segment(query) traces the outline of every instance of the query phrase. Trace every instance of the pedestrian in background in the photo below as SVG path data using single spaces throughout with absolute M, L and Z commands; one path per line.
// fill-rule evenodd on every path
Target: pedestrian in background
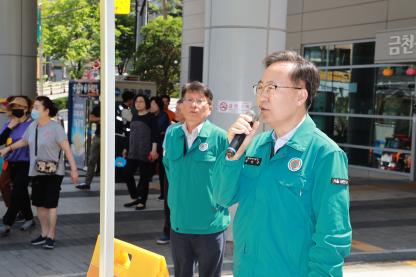
M 153 173 L 152 164 L 158 157 L 157 149 L 159 134 L 156 119 L 149 111 L 150 107 L 150 101 L 148 97 L 144 95 L 137 95 L 134 99 L 134 104 L 135 110 L 133 113 L 133 118 L 130 124 L 130 131 L 129 138 L 124 151 L 124 155 L 127 159 L 124 176 L 128 189 L 131 198 L 130 202 L 124 204 L 125 207 L 131 207 L 135 206 L 136 211 L 145 209 L 148 196 L 150 179 Z M 138 166 L 139 167 L 140 179 L 136 187 L 134 176 Z
M 63 151 L 66 156 L 71 168 L 71 179 L 75 185 L 78 181 L 78 174 L 75 162 L 64 130 L 59 123 L 50 118 L 56 116 L 58 110 L 53 102 L 47 96 L 39 96 L 35 100 L 31 114 L 33 121 L 25 132 L 22 139 L 1 150 L 0 155 L 4 156 L 11 151 L 15 151 L 20 148 L 29 146 L 30 161 L 29 172 L 29 176 L 32 177 L 32 203 L 37 209 L 37 213 L 41 226 L 41 234 L 36 238 L 31 241 L 31 245 L 41 245 L 45 249 L 53 249 L 55 245 L 55 236 L 57 217 L 57 208 L 62 182 L 65 172 Z
M 161 98 L 164 105 L 164 107 L 163 109 L 167 114 L 169 118 L 170 122 L 176 122 L 175 115 L 175 113 L 169 109 L 170 101 L 170 96 L 165 94 L 166 95 L 162 95 Z
M 30 180 L 29 175 L 29 148 L 26 146 L 11 152 L 4 157 L 7 167 L 6 171 L 9 175 L 12 186 L 9 206 L 3 218 L 3 225 L 0 225 L 0 236 L 5 236 L 10 233 L 11 227 L 14 223 L 19 212 L 21 212 L 25 220 L 24 224 L 19 228 L 22 230 L 27 230 L 35 225 L 33 217 L 28 189 Z M 2 128 L 0 132 L 0 145 L 6 144 L 7 147 L 20 140 L 28 127 L 32 122 L 30 115 L 32 102 L 27 96 L 17 96 L 8 104 L 7 109 L 10 114 L 10 119 Z
M 89 116 L 89 123 L 96 123 L 96 128 L 95 133 L 90 146 L 89 156 L 88 157 L 87 170 L 85 178 L 85 182 L 80 184 L 76 186 L 77 189 L 84 190 L 90 190 L 91 184 L 95 174 L 97 166 L 100 160 L 100 104 L 98 103 L 92 110 Z
M 131 110 L 133 106 L 134 96 L 134 92 L 129 90 L 125 90 L 121 95 L 122 103 L 116 104 L 116 110 L 115 108 L 116 113 L 115 126 L 115 157 L 121 157 L 123 150 L 125 147 L 130 130 L 130 123 L 132 119 L 132 112 Z M 124 169 L 121 167 L 115 167 L 115 178 L 116 182 L 123 182 L 123 173 Z
M 163 111 L 163 103 L 160 97 L 152 97 L 150 100 L 151 104 L 150 108 L 150 112 L 155 116 L 158 128 L 159 133 L 159 137 L 158 141 L 163 143 L 166 131 L 166 130 L 170 124 L 169 118 L 165 111 Z M 158 153 L 159 157 L 156 162 L 158 175 L 159 175 L 160 191 L 160 195 L 158 199 L 162 201 L 165 197 L 164 190 L 165 192 L 165 183 L 166 175 L 162 159 L 163 154 L 163 150 L 162 143 L 158 143 Z
M 171 230 L 170 238 L 171 242 L 175 277 L 186 277 L 193 276 L 194 266 L 198 262 L 199 276 L 204 277 L 220 277 L 225 246 L 225 238 L 224 231 L 228 227 L 230 220 L 228 209 L 215 204 L 212 198 L 213 189 L 212 172 L 216 159 L 226 148 L 227 143 L 226 132 L 206 119 L 211 114 L 213 96 L 211 90 L 199 82 L 192 82 L 185 85 L 182 90 L 184 123 L 174 125 L 166 135 L 165 149 L 163 158 L 169 182 L 168 201 L 170 210 Z
M 165 173 L 164 179 L 165 177 L 164 196 L 165 196 L 164 201 L 164 214 L 165 216 L 164 221 L 164 225 L 163 229 L 162 236 L 156 240 L 156 243 L 162 245 L 169 244 L 170 242 L 170 234 L 171 230 L 170 217 L 170 210 L 168 204 L 168 195 L 169 183 L 166 175 Z M 178 124 L 183 124 L 185 120 L 181 111 L 183 103 L 183 99 L 179 99 L 176 104 L 175 114 L 175 118 L 179 121 L 176 123 L 170 124 L 166 131 L 166 135 L 168 133 L 170 129 Z M 164 139 L 162 146 L 163 150 L 165 147 L 166 139 Z
M 0 191 L 4 202 L 6 206 L 6 208 L 10 207 L 11 199 L 11 184 L 10 173 L 8 169 L 8 165 L 7 161 L 4 161 L 3 164 L 0 176 Z M 5 102 L 2 102 L 2 105 L 5 106 L 5 113 L 7 116 L 9 121 L 12 117 L 11 110 L 7 109 L 8 104 L 13 100 L 15 96 L 8 96 Z M 2 139 L 1 145 L 4 145 L 7 141 L 7 137 L 6 137 Z
M 349 216 L 348 167 L 346 154 L 326 135 L 318 129 L 308 113 L 311 102 L 319 86 L 319 71 L 313 64 L 293 51 L 281 51 L 265 57 L 265 69 L 261 79 L 254 87 L 257 103 L 261 111 L 261 120 L 272 128 L 253 139 L 260 122 L 252 122 L 253 118 L 243 114 L 228 130 L 228 139 L 230 143 L 236 134 L 245 134 L 246 138 L 234 156 L 223 154 L 216 163 L 213 175 L 214 191 L 214 202 L 225 208 L 238 203 L 233 229 L 234 247 L 234 277 L 275 276 L 341 276 L 345 257 L 349 255 L 351 244 L 351 228 Z

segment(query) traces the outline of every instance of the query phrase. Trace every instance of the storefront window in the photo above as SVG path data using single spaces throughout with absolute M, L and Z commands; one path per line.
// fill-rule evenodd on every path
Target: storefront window
M 375 96 L 375 110 L 377 115 L 403 116 L 412 116 L 415 111 L 416 106 L 415 91 L 415 76 L 406 76 L 406 71 L 408 67 L 393 67 L 389 68 L 379 68 L 377 71 L 377 76 Z M 390 76 L 385 76 L 387 72 L 387 75 L 393 74 Z
M 304 49 L 304 57 L 309 60 L 313 62 L 315 65 L 319 66 L 323 66 L 327 65 L 327 47 L 325 46 L 318 46 L 314 47 L 308 47 Z
M 320 86 L 311 106 L 310 113 L 317 126 L 347 152 L 350 165 L 357 165 L 392 171 L 410 172 L 411 159 L 410 159 L 412 135 L 412 117 L 416 112 L 416 94 L 415 87 L 416 77 L 408 64 L 387 66 L 383 65 L 374 65 L 374 58 L 375 42 L 360 42 L 348 44 L 330 44 L 319 46 L 305 47 L 305 57 L 316 63 L 320 70 Z
M 361 165 L 379 169 L 406 172 L 410 171 L 410 159 L 412 131 L 411 120 L 403 119 L 380 119 L 356 117 L 311 115 L 318 128 L 324 132 L 342 148 L 347 152 L 350 164 L 357 165 Z

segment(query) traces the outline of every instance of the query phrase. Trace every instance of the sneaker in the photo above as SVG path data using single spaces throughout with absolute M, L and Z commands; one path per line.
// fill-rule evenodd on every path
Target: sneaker
M 170 243 L 170 238 L 165 235 L 163 235 L 163 236 L 156 240 L 156 243 L 160 245 L 165 245 Z
M 31 220 L 26 220 L 22 225 L 20 228 L 21 231 L 26 231 L 35 226 L 35 222 L 34 219 L 29 219 Z
M 47 239 L 47 238 L 42 236 L 41 234 L 40 236 L 35 239 L 34 239 L 29 242 L 33 245 L 41 245 L 45 243 Z
M 84 190 L 90 190 L 90 186 L 89 184 L 81 183 L 81 184 L 76 186 L 77 189 Z
M 25 222 L 25 219 L 22 213 L 20 212 L 19 212 L 16 217 L 15 222 L 17 223 L 21 223 Z
M 3 237 L 8 236 L 10 233 L 10 226 L 7 226 L 3 224 L 1 224 L 0 227 L 0 236 Z
M 54 248 L 55 240 L 50 238 L 46 238 L 46 241 L 42 246 L 43 249 L 52 249 Z

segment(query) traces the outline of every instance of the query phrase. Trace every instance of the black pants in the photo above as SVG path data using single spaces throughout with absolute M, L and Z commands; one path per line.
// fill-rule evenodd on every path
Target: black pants
M 165 194 L 164 203 L 164 213 L 165 217 L 164 224 L 163 232 L 166 237 L 170 238 L 170 231 L 171 227 L 170 218 L 170 210 L 168 204 L 168 192 L 169 184 L 165 173 L 164 180 L 164 196 Z
M 152 176 L 153 172 L 153 164 L 150 162 L 138 161 L 140 160 L 127 159 L 127 163 L 125 167 L 124 178 L 127 185 L 130 196 L 133 199 L 141 199 L 140 203 L 145 204 L 147 200 L 149 191 L 149 181 Z M 136 187 L 134 176 L 138 166 L 139 168 L 140 179 Z
M 126 144 L 126 138 L 116 134 L 115 139 L 115 158 L 116 158 L 123 155 L 122 154 L 124 147 Z M 122 182 L 123 180 L 124 168 L 120 167 L 115 167 L 115 181 L 118 182 Z
M 174 277 L 192 277 L 193 275 L 194 268 L 198 263 L 199 275 L 201 277 L 221 277 L 221 273 L 225 248 L 225 236 L 224 231 L 218 233 L 202 235 L 192 234 L 185 234 L 177 233 L 171 230 L 171 237 L 172 255 L 174 266 Z
M 162 159 L 162 155 L 164 154 L 159 154 L 160 156 L 161 157 L 157 160 L 158 164 L 158 168 L 160 187 L 160 197 L 167 197 L 165 191 L 166 191 L 165 186 L 167 185 L 166 182 L 166 174 Z
M 17 213 L 21 210 L 23 217 L 27 220 L 33 219 L 33 214 L 31 208 L 30 200 L 28 191 L 28 187 L 30 179 L 28 175 L 29 173 L 29 162 L 9 162 L 9 167 L 12 186 L 11 197 L 11 204 L 3 218 L 3 224 L 10 226 L 14 224 Z

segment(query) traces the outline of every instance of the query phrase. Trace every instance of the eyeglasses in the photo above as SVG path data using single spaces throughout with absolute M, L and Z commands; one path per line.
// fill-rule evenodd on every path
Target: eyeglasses
M 183 101 L 183 103 L 191 105 L 195 103 L 195 104 L 199 106 L 204 104 L 207 103 L 207 100 L 202 98 L 198 99 L 188 98 L 184 98 Z
M 286 88 L 295 89 L 302 89 L 301 87 L 285 86 L 283 86 L 275 84 L 269 84 L 263 85 L 260 83 L 256 83 L 258 84 L 253 85 L 253 92 L 255 96 L 262 96 L 263 94 L 267 97 L 269 97 L 272 93 L 277 92 L 278 89 Z

